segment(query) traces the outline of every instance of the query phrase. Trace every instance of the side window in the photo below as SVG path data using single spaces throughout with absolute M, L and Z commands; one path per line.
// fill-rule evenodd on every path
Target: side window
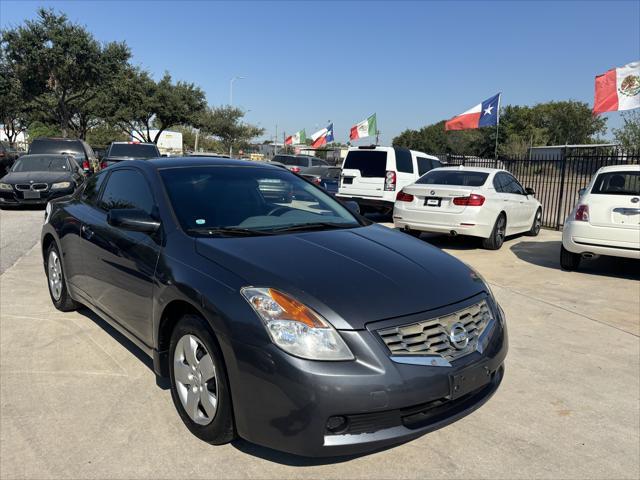
M 126 169 L 113 171 L 109 177 L 100 200 L 100 208 L 105 210 L 118 209 L 140 209 L 150 214 L 152 213 L 154 204 L 153 198 L 147 182 L 141 173 L 135 170 Z
M 523 195 L 525 194 L 524 189 L 520 185 L 518 181 L 512 175 L 506 174 L 502 174 L 505 192 L 514 194 Z
M 503 175 L 502 173 L 498 173 L 494 176 L 493 180 L 493 184 L 496 191 L 496 192 L 501 193 L 506 193 L 502 179 Z
M 93 206 L 97 206 L 98 196 L 102 185 L 108 174 L 108 172 L 101 172 L 91 177 L 85 182 L 85 186 L 80 196 L 81 200 L 86 203 Z
M 312 158 L 312 166 L 324 166 L 327 164 L 321 159 L 314 158 L 313 160 Z
M 417 157 L 418 172 L 420 176 L 422 176 L 433 168 L 435 168 L 430 159 L 423 157 Z
M 410 173 L 414 172 L 412 156 L 411 152 L 407 149 L 401 148 L 395 148 L 396 163 L 396 167 L 399 172 Z

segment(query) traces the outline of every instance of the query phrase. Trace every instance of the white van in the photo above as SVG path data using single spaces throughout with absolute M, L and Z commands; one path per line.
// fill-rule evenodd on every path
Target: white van
M 443 166 L 442 162 L 437 158 L 424 153 L 403 148 L 374 146 L 360 146 L 349 149 L 342 166 L 342 172 L 338 196 L 339 198 L 356 201 L 359 205 L 362 212 L 369 210 L 376 210 L 385 213 L 390 213 L 393 209 L 397 193 L 404 187 L 415 182 L 419 178 L 432 169 Z

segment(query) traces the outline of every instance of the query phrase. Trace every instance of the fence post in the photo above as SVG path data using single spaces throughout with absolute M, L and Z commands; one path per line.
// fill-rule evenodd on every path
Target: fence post
M 564 196 L 564 191 L 566 168 L 566 161 L 567 163 L 566 152 L 566 146 L 561 157 L 562 164 L 561 169 L 561 175 L 560 188 L 557 208 L 556 219 L 556 224 L 555 229 L 560 231 L 560 225 L 562 212 L 562 208 Z

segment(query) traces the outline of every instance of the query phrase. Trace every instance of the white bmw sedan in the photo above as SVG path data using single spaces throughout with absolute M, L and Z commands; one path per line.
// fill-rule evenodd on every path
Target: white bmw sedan
M 640 259 L 640 165 L 620 165 L 604 167 L 598 170 L 589 185 L 582 190 L 578 202 L 564 224 L 560 260 L 562 268 L 566 270 L 577 269 L 582 258 L 601 255 Z
M 422 232 L 448 233 L 452 235 L 465 235 L 483 238 L 483 248 L 495 250 L 501 247 L 506 236 L 525 232 L 535 237 L 540 232 L 542 217 L 542 206 L 534 197 L 535 191 L 523 188 L 516 178 L 508 172 L 499 169 L 464 167 L 445 167 L 431 170 L 413 184 L 403 188 L 397 195 L 393 215 L 395 226 L 416 235 Z

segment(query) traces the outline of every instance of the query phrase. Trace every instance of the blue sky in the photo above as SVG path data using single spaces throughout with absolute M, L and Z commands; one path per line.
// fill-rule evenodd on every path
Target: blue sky
M 234 104 L 248 111 L 246 119 L 266 129 L 266 136 L 273 136 L 276 123 L 280 134 L 306 128 L 307 134 L 325 126 L 327 119 L 334 122 L 337 141 L 347 141 L 350 126 L 376 111 L 383 144 L 406 128 L 416 128 L 456 115 L 502 90 L 504 104 L 531 104 L 553 100 L 577 99 L 593 104 L 594 76 L 611 68 L 640 59 L 640 1 L 510 2 L 302 2 L 108 1 L 41 2 L 1 0 L 0 5 L 0 25 L 5 29 L 33 16 L 39 5 L 65 12 L 75 22 L 83 23 L 100 41 L 125 40 L 133 52 L 133 62 L 149 70 L 157 78 L 168 70 L 175 78 L 196 83 L 205 90 L 210 105 L 229 103 L 229 80 L 238 74 L 247 78 L 234 83 Z M 609 128 L 621 125 L 619 113 L 609 114 Z

